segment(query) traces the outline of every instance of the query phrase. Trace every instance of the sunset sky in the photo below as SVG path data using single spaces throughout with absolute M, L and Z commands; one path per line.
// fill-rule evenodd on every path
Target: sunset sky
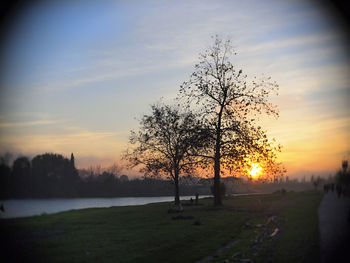
M 31 157 L 48 151 L 70 156 L 71 151 L 75 155 L 78 168 L 99 164 L 106 166 L 119 160 L 121 153 L 126 149 L 130 130 L 138 127 L 138 118 L 149 112 L 151 104 L 163 97 L 165 101 L 171 101 L 176 95 L 182 82 L 188 79 L 198 58 L 198 54 L 212 43 L 211 37 L 217 34 L 224 39 L 230 38 L 238 54 L 232 62 L 250 76 L 271 76 L 280 86 L 280 95 L 271 99 L 280 107 L 280 119 L 263 118 L 263 127 L 284 147 L 279 159 L 284 163 L 290 177 L 321 173 L 325 175 L 340 169 L 341 160 L 350 158 L 350 60 L 348 35 L 340 26 L 336 12 L 329 12 L 329 6 L 323 6 L 314 1 L 256 1 L 41 1 L 18 12 L 8 22 L 5 35 L 1 38 L 0 61 L 0 153 L 11 152 L 15 155 L 25 155 Z

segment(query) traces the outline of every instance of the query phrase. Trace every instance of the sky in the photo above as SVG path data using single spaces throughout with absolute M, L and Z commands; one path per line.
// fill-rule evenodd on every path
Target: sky
M 6 32 L 1 39 L 0 64 L 0 153 L 10 152 L 16 155 L 25 155 L 30 157 L 47 152 L 59 153 L 68 157 L 74 152 L 77 168 L 83 168 L 98 164 L 106 166 L 119 161 L 122 153 L 127 149 L 130 130 L 137 129 L 139 117 L 150 112 L 150 105 L 162 98 L 169 103 L 175 98 L 182 82 L 188 80 L 200 53 L 212 44 L 212 36 L 218 35 L 224 39 L 230 38 L 237 53 L 232 63 L 251 76 L 270 76 L 280 85 L 280 95 L 271 99 L 280 108 L 280 119 L 262 118 L 263 128 L 284 147 L 278 158 L 288 170 L 287 175 L 293 178 L 314 174 L 330 174 L 339 169 L 343 159 L 349 159 L 350 147 L 350 60 L 348 35 L 339 22 L 338 13 L 329 10 L 330 6 L 320 4 L 316 1 L 161 1 L 39 1 L 20 10 L 6 23 Z

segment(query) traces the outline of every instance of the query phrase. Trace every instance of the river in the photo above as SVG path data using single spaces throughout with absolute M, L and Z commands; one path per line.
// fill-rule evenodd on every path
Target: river
M 45 214 L 49 214 L 72 210 L 79 209 L 119 206 L 142 205 L 152 203 L 174 201 L 174 196 L 162 196 L 160 197 L 126 197 L 104 198 L 79 198 L 45 199 L 22 199 L 4 200 L 0 200 L 0 204 L 2 204 L 4 208 L 4 212 L 0 210 L 0 218 L 9 218 L 26 217 Z M 180 200 L 189 200 L 192 196 L 182 196 Z M 200 196 L 203 198 L 209 196 Z
M 0 218 L 9 218 L 26 217 L 46 214 L 50 214 L 72 210 L 90 208 L 98 208 L 118 206 L 144 205 L 150 203 L 167 202 L 174 201 L 174 196 L 163 196 L 159 197 L 125 197 L 103 198 L 71 198 L 49 199 L 22 199 L 0 200 L 0 205 L 2 204 L 4 208 L 4 212 L 0 210 Z M 241 193 L 239 194 L 232 194 L 232 196 L 256 195 L 265 194 L 269 193 Z M 194 199 L 194 196 L 185 196 L 181 196 L 181 200 L 190 200 L 191 197 Z M 209 195 L 203 195 L 198 198 L 212 197 Z

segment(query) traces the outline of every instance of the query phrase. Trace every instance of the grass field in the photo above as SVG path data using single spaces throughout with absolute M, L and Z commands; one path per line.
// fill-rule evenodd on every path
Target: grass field
M 319 262 L 319 242 L 317 208 L 323 195 L 318 192 L 294 193 L 232 197 L 224 199 L 224 206 L 217 208 L 213 207 L 211 198 L 200 200 L 200 206 L 184 206 L 185 211 L 181 213 L 168 213 L 168 209 L 173 207 L 170 203 L 161 203 L 138 206 L 88 209 L 65 212 L 52 215 L 45 215 L 19 219 L 9 219 L 0 221 L 2 259 L 7 258 L 9 262 L 195 262 L 201 260 L 205 262 L 233 262 L 244 259 L 250 259 L 256 262 Z M 277 235 L 270 236 L 275 231 Z

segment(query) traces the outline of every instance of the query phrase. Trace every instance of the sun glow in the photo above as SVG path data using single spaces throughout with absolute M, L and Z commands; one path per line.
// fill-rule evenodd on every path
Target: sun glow
M 256 163 L 253 163 L 251 166 L 251 171 L 250 169 L 249 173 L 252 178 L 257 178 L 261 172 L 262 168 L 258 166 L 260 165 Z

